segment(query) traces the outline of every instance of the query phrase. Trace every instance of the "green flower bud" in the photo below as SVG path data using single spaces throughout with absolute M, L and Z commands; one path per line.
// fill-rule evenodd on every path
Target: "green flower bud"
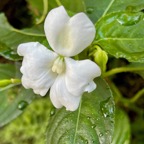
M 94 50 L 93 55 L 94 60 L 100 67 L 103 73 L 104 72 L 106 71 L 106 65 L 108 60 L 108 56 L 106 52 L 102 50 L 99 46 L 95 46 L 96 49 Z

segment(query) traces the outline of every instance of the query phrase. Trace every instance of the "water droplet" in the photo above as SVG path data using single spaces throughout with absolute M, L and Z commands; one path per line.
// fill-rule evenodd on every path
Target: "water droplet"
M 52 108 L 50 112 L 50 116 L 53 116 L 55 114 L 55 110 L 57 109 L 53 108 Z
M 94 124 L 90 127 L 93 129 L 97 126 Z
M 100 105 L 101 111 L 103 115 L 105 118 L 108 117 L 112 117 L 114 113 L 114 105 L 110 99 L 110 96 L 109 98 L 101 102 Z
M 104 135 L 101 133 L 100 132 L 99 137 L 102 137 Z
M 108 135 L 110 133 L 108 129 L 105 134 Z
M 87 141 L 86 139 L 85 144 L 88 144 L 88 140 Z
M 133 6 L 127 6 L 126 9 L 126 11 L 132 12 L 133 11 L 135 7 Z
M 28 106 L 28 102 L 27 102 L 23 100 L 24 101 L 20 101 L 18 104 L 18 108 L 19 110 L 23 110 Z
M 86 9 L 86 11 L 89 15 L 90 14 L 94 11 L 94 8 L 90 7 Z
M 130 13 L 124 13 L 120 14 L 120 15 L 117 20 L 119 23 L 120 24 L 125 26 L 129 26 L 137 24 L 141 19 L 141 15 L 140 14 Z
M 87 119 L 88 119 L 92 118 L 88 116 Z

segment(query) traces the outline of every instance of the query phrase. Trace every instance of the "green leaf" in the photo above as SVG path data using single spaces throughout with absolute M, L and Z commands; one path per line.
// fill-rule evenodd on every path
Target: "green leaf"
M 90 18 L 94 23 L 103 16 L 104 16 L 109 13 L 120 11 L 123 11 L 127 9 L 130 9 L 134 11 L 139 11 L 143 9 L 144 7 L 144 0 L 136 0 L 138 1 L 134 0 L 82 0 L 84 1 L 84 5 L 85 11 L 88 15 Z
M 136 0 L 138 1 L 134 0 L 111 0 L 109 4 L 104 13 L 104 15 L 105 15 L 112 12 L 121 11 L 127 10 L 138 11 L 142 9 L 143 6 L 144 8 L 144 0 Z
M 27 104 L 31 103 L 35 96 L 31 90 L 26 90 L 20 86 L 12 84 L 4 88 L 0 88 L 0 127 L 4 126 L 6 124 L 15 118 L 20 114 L 24 111 L 23 110 L 27 105 Z M 13 64 L 0 64 L 0 80 L 7 79 L 15 78 L 19 77 L 19 72 L 16 68 L 17 66 Z
M 110 144 L 113 133 L 114 127 L 114 103 L 113 99 L 112 94 L 108 86 L 105 82 L 105 81 L 100 78 L 98 78 L 97 80 L 96 78 L 97 88 L 91 93 L 85 93 L 83 97 L 82 102 L 80 105 L 78 110 L 74 112 L 70 112 L 65 110 L 65 108 L 63 108 L 52 113 L 48 127 L 46 136 L 47 138 L 47 144 L 76 144 L 80 143 L 81 144 L 85 143 L 96 144 Z
M 26 42 L 33 42 L 37 41 L 42 43 L 45 39 L 44 30 L 43 32 L 43 27 L 42 25 L 38 25 L 32 28 L 27 29 L 23 30 L 19 30 L 12 27 L 8 22 L 4 14 L 0 14 L 0 55 L 8 59 L 13 60 L 19 60 L 20 58 L 17 54 L 17 48 L 19 44 Z
M 113 137 L 112 144 L 130 144 L 130 133 L 131 135 L 130 130 L 130 123 L 128 117 L 125 112 L 119 109 L 116 109 L 115 116 L 115 126 L 114 133 Z
M 85 11 L 88 15 L 90 18 L 94 23 L 101 17 L 108 6 L 110 4 L 111 0 L 83 0 L 85 4 Z
M 14 65 L 15 64 L 0 64 L 0 80 L 4 79 L 8 79 L 13 78 L 17 75 L 15 75 L 16 73 L 16 69 Z
M 135 13 L 133 12 L 115 12 L 117 13 L 113 13 L 106 15 L 107 16 L 101 18 L 96 25 L 97 33 L 95 41 L 95 43 L 102 47 L 102 48 L 110 54 L 118 58 L 123 57 L 121 58 L 125 58 L 128 60 L 132 62 L 144 62 L 144 31 L 143 27 L 144 23 L 143 19 L 144 15 L 142 12 Z

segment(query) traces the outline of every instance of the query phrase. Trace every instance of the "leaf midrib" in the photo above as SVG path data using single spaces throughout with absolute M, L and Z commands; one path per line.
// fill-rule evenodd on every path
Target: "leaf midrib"
M 75 143 L 76 141 L 76 139 L 78 128 L 80 116 L 81 108 L 82 99 L 81 99 L 78 111 L 77 119 L 75 131 L 74 137 L 73 144 L 77 144 Z
M 116 0 L 112 0 L 109 4 L 105 11 L 104 12 L 102 16 L 102 17 L 105 16 L 108 11 L 115 1 Z

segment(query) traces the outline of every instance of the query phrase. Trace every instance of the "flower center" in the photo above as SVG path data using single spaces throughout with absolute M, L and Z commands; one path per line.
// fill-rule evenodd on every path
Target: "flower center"
M 57 57 L 53 64 L 52 69 L 52 71 L 57 73 L 60 74 L 65 71 L 65 64 L 64 57 L 60 56 L 58 57 Z

